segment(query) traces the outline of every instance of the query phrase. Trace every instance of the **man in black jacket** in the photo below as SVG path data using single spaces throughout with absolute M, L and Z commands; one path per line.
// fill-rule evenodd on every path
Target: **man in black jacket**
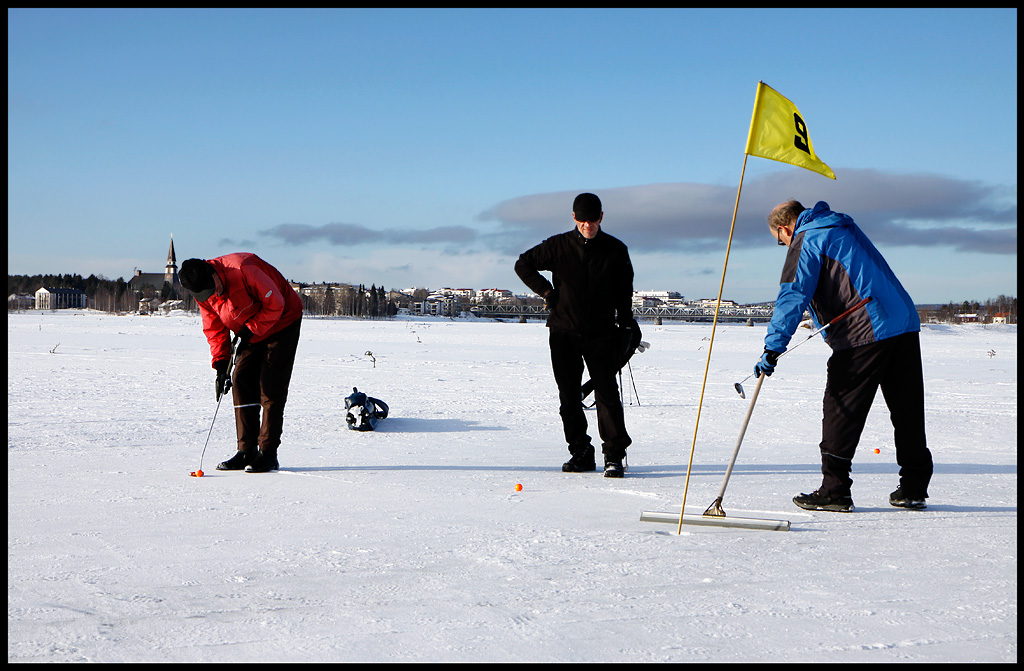
M 589 435 L 580 393 L 584 362 L 593 382 L 605 466 L 604 477 L 623 477 L 626 449 L 632 442 L 626 430 L 615 376 L 620 366 L 625 343 L 630 341 L 626 331 L 637 328 L 632 314 L 633 270 L 626 245 L 600 229 L 603 215 L 600 199 L 595 194 L 583 193 L 576 197 L 573 206 L 574 230 L 551 237 L 521 255 L 515 265 L 515 272 L 531 290 L 544 298 L 549 310 L 547 322 L 553 372 L 559 393 L 559 411 L 571 458 L 561 467 L 564 472 L 596 471 L 595 452 Z M 551 271 L 551 283 L 539 271 Z

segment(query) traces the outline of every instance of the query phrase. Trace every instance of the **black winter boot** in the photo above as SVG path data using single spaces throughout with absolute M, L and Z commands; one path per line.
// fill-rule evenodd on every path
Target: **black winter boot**
M 280 470 L 276 452 L 267 452 L 259 451 L 253 462 L 246 466 L 245 471 L 248 473 L 260 473 Z
M 621 460 L 606 458 L 605 463 L 604 477 L 609 478 L 623 478 L 625 469 Z
M 915 493 L 907 493 L 901 485 L 899 488 L 890 494 L 889 501 L 892 506 L 911 509 L 921 510 L 926 508 L 925 498 L 928 496 Z
M 586 448 L 572 452 L 571 458 L 562 465 L 562 472 L 591 472 L 596 470 L 595 453 L 593 446 L 587 446 Z
M 258 454 L 258 450 L 238 450 L 232 457 L 225 461 L 220 463 L 216 467 L 217 470 L 225 471 L 242 470 L 254 460 Z
M 819 489 L 809 494 L 802 493 L 795 497 L 793 497 L 793 501 L 798 507 L 809 510 L 817 510 L 835 512 L 854 512 L 855 508 L 852 499 L 850 495 L 836 495 L 825 492 Z

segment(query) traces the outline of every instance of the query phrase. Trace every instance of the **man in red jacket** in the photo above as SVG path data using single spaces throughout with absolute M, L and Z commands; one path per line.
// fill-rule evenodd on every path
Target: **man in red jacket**
M 208 260 L 190 259 L 183 262 L 179 274 L 180 283 L 193 294 L 197 301 L 212 355 L 212 367 L 217 371 L 216 384 L 217 399 L 231 387 L 235 407 L 237 451 L 233 457 L 217 465 L 218 470 L 244 470 L 251 473 L 278 470 L 277 453 L 283 426 L 283 414 L 299 336 L 302 312 L 301 299 L 277 269 L 252 253 L 235 253 Z M 227 372 L 231 355 L 230 331 L 234 331 L 238 338 L 233 380 L 229 380 Z

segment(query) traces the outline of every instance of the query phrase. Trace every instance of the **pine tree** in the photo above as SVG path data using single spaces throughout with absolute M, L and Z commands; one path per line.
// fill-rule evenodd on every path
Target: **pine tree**
M 323 314 L 328 315 L 335 315 L 337 311 L 336 306 L 336 302 L 332 286 L 328 286 L 325 292 L 324 297 Z

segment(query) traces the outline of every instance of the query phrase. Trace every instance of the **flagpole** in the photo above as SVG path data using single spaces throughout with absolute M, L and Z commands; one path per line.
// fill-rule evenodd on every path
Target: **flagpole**
M 723 290 L 728 261 L 738 210 L 748 154 L 744 152 L 744 160 L 731 223 L 718 297 L 713 321 L 711 337 L 708 348 L 707 357 L 696 420 L 687 469 L 683 499 L 677 531 L 677 535 L 681 535 L 688 489 L 703 399 L 709 368 Z M 757 93 L 760 95 L 760 85 Z M 758 110 L 755 100 L 755 110 Z
M 722 296 L 730 249 L 733 237 L 748 156 L 753 155 L 792 164 L 835 179 L 834 173 L 813 152 L 807 130 L 801 116 L 793 103 L 759 80 L 755 98 L 754 108 L 744 154 L 744 160 L 732 218 L 722 275 L 712 328 L 711 341 L 708 348 L 707 358 L 688 465 L 677 534 L 681 534 L 687 495 L 702 405 Z M 774 135 L 770 134 L 768 138 L 763 137 L 762 129 L 767 124 L 774 127 Z M 793 131 L 791 147 L 789 140 L 781 141 L 779 135 L 784 136 Z M 768 112 L 761 108 L 765 105 L 770 105 Z M 802 137 L 806 146 L 799 142 Z

